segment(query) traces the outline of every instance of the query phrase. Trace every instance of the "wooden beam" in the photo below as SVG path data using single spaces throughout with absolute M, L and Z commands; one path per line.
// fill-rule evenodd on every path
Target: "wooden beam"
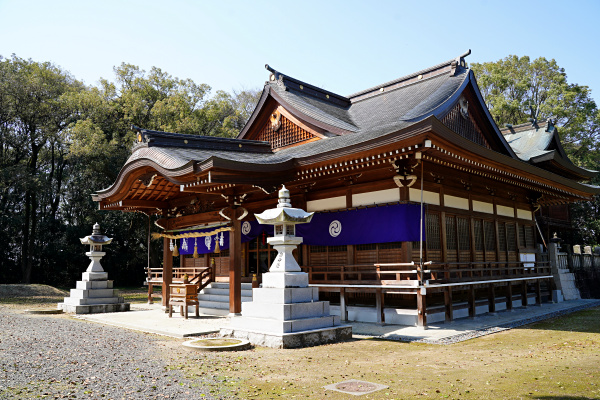
M 427 325 L 427 318 L 426 314 L 427 310 L 426 302 L 426 298 L 425 294 L 423 294 L 421 290 L 417 290 L 417 307 L 418 315 L 417 326 L 424 327 L 424 329 Z
M 490 283 L 488 287 L 488 311 L 491 313 L 495 313 L 496 311 L 495 291 L 495 287 L 493 283 Z
M 512 300 L 513 295 L 512 290 L 512 283 L 510 282 L 508 282 L 506 290 L 506 308 L 507 310 L 512 311 L 513 307 Z
M 348 316 L 346 304 L 347 304 L 347 297 L 345 288 L 340 288 L 340 312 L 341 318 L 340 316 L 341 321 L 345 321 L 344 322 L 348 320 Z
M 170 297 L 169 286 L 172 282 L 173 273 L 172 268 L 173 257 L 169 245 L 169 239 L 163 237 L 163 273 L 162 296 L 162 303 L 163 307 L 169 307 L 169 301 Z
M 522 307 L 526 307 L 528 306 L 527 291 L 527 282 L 525 281 L 524 280 L 521 284 L 521 305 Z
M 475 289 L 474 285 L 471 285 L 468 289 L 468 305 L 469 317 L 474 318 L 476 315 L 476 306 L 475 293 Z
M 232 226 L 232 231 L 230 231 L 229 283 L 229 299 L 230 305 L 229 309 L 231 314 L 237 314 L 241 313 L 241 253 L 242 249 L 241 242 L 241 221 L 236 218 L 241 216 L 241 209 L 238 208 L 232 213 L 234 217 L 231 222 Z
M 452 287 L 448 286 L 449 287 L 446 287 L 444 292 L 445 312 L 445 321 L 453 321 L 453 304 Z
M 377 319 L 377 323 L 380 324 L 385 324 L 384 305 L 384 294 L 382 290 L 380 289 L 376 289 L 376 301 Z

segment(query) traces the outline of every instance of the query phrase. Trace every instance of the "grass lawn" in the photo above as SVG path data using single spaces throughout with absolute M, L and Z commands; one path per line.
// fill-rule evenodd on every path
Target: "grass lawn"
M 374 340 L 362 340 L 303 349 L 283 350 L 256 348 L 250 351 L 192 355 L 193 360 L 182 368 L 190 378 L 206 375 L 217 375 L 222 383 L 220 389 L 227 388 L 239 398 L 272 398 L 347 399 L 353 396 L 323 389 L 325 385 L 355 379 L 387 385 L 388 389 L 361 396 L 361 399 L 447 398 L 452 399 L 600 399 L 600 307 L 519 328 L 447 346 Z

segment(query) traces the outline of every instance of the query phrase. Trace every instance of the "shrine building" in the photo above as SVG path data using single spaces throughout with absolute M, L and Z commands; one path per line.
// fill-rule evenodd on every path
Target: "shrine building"
M 241 289 L 255 278 L 256 287 L 276 253 L 265 240 L 272 233 L 253 216 L 277 204 L 277 190 L 284 184 L 290 191 L 293 206 L 315 213 L 311 223 L 297 226 L 297 235 L 305 239 L 294 255 L 313 286 L 319 286 L 321 299 L 329 300 L 342 319 L 419 325 L 519 307 L 548 300 L 556 285 L 544 249 L 555 229 L 569 226 L 565 218 L 545 218 L 542 232 L 535 216 L 559 216 L 569 203 L 591 200 L 600 188 L 586 184 L 596 173 L 575 166 L 565 154 L 552 121 L 540 121 L 499 129 L 482 99 L 474 74 L 464 59 L 471 51 L 457 58 L 345 97 L 283 74 L 266 65 L 269 78 L 251 118 L 236 139 L 161 132 L 134 127 L 138 135 L 131 154 L 113 185 L 92 195 L 101 209 L 158 214 L 163 244 L 163 268 L 148 269 L 149 292 L 161 284 L 163 306 L 169 303 L 169 286 L 187 275 L 200 291 L 220 282 L 228 284 L 225 312 L 240 313 L 242 301 L 248 300 Z M 204 312 L 210 312 L 210 305 L 200 305 Z

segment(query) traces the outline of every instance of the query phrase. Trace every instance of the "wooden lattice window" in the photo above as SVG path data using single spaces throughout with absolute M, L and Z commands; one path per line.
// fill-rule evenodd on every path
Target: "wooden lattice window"
M 508 224 L 506 225 L 507 235 L 507 245 L 508 251 L 516 251 L 516 229 L 514 224 Z
M 499 223 L 498 226 L 498 236 L 499 250 L 503 252 L 507 251 L 506 231 L 505 224 L 503 223 Z
M 324 246 L 312 245 L 308 248 L 310 249 L 310 253 L 326 253 L 327 251 L 327 246 Z
M 390 242 L 388 243 L 381 243 L 378 245 L 379 249 L 379 250 L 390 249 L 401 249 L 402 245 L 402 242 Z
M 438 214 L 427 214 L 426 221 L 426 235 L 427 249 L 434 250 L 441 250 L 441 244 L 440 223 Z
M 456 220 L 454 216 L 446 216 L 446 250 L 457 250 L 457 245 L 456 224 Z
M 281 114 L 280 119 L 281 124 L 279 129 L 275 130 L 269 121 L 256 137 L 256 140 L 266 141 L 270 142 L 272 149 L 275 149 L 284 147 L 317 138 L 316 136 L 305 130 L 293 123 Z
M 496 249 L 496 241 L 494 223 L 491 221 L 484 221 L 485 244 L 485 247 L 486 251 L 495 251 Z
M 478 251 L 483 251 L 484 249 L 483 233 L 482 229 L 483 227 L 482 220 L 476 219 L 474 221 L 474 228 L 475 250 Z
M 524 231 L 525 247 L 529 248 L 533 248 L 535 245 L 535 238 L 533 226 L 524 226 Z
M 527 247 L 525 236 L 524 226 L 523 225 L 519 225 L 519 237 L 518 239 L 519 243 L 519 247 L 525 248 L 526 247 Z
M 486 140 L 483 134 L 475 122 L 470 112 L 465 118 L 461 112 L 459 103 L 442 119 L 442 123 L 455 132 L 465 138 L 487 148 L 491 148 L 489 144 Z
M 459 250 L 466 251 L 470 250 L 471 246 L 470 245 L 469 222 L 468 218 L 457 217 L 458 234 L 458 238 Z

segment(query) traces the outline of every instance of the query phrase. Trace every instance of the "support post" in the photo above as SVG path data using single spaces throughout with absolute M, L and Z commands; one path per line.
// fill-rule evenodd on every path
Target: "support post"
M 383 289 L 376 289 L 376 301 L 377 319 L 377 323 L 380 324 L 384 324 L 385 322 L 384 307 L 384 294 L 382 290 Z
M 468 305 L 469 317 L 474 318 L 476 315 L 476 307 L 475 294 L 475 290 L 474 285 L 470 285 L 468 291 Z
M 537 279 L 535 283 L 536 295 L 536 305 L 541 306 L 542 304 L 541 284 L 540 280 L 541 279 Z
M 527 291 L 527 285 L 526 281 L 523 281 L 521 284 L 521 305 L 522 307 L 526 307 L 528 306 Z
M 346 292 L 345 288 L 340 288 L 340 317 L 341 321 L 347 321 L 348 319 L 347 309 L 346 304 L 347 304 L 346 300 L 347 300 L 346 296 Z
M 417 326 L 421 327 L 426 328 L 427 324 L 426 308 L 426 295 L 425 288 L 420 288 L 417 293 L 417 307 L 418 315 Z
M 495 313 L 496 311 L 495 291 L 495 287 L 493 283 L 490 283 L 488 287 L 488 312 L 491 313 Z
M 445 321 L 449 322 L 454 320 L 453 319 L 453 306 L 452 301 L 453 303 L 452 292 L 452 287 L 448 286 L 445 290 L 444 294 L 445 310 Z
M 162 306 L 169 308 L 170 290 L 169 286 L 172 284 L 172 279 L 173 273 L 172 268 L 173 260 L 172 253 L 169 247 L 169 239 L 163 237 L 163 273 L 162 296 Z
M 232 231 L 230 231 L 230 249 L 229 282 L 229 293 L 230 305 L 229 309 L 231 314 L 241 314 L 241 232 L 241 221 L 237 219 L 239 209 L 235 209 L 233 213 L 234 218 L 231 219 Z
M 512 311 L 513 307 L 512 300 L 513 296 L 512 289 L 512 283 L 510 282 L 508 282 L 506 290 L 506 308 L 508 311 Z

